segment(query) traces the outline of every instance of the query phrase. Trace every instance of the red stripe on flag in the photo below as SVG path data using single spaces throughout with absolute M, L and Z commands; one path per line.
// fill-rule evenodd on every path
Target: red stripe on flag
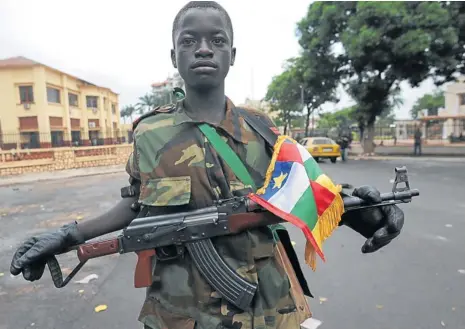
M 324 212 L 331 204 L 335 198 L 335 195 L 329 190 L 323 186 L 316 182 L 310 180 L 310 184 L 312 189 L 317 209 L 318 216 L 321 216 Z
M 325 261 L 325 257 L 322 251 L 316 241 L 310 229 L 305 222 L 296 216 L 289 213 L 283 211 L 279 209 L 256 194 L 250 193 L 248 196 L 251 200 L 258 204 L 278 217 L 300 228 L 309 242 L 311 243 L 317 253 L 323 261 Z
M 281 146 L 279 153 L 277 157 L 277 161 L 286 162 L 296 162 L 302 164 L 303 164 L 301 156 L 299 151 L 297 147 L 294 143 L 288 142 L 290 143 L 284 142 Z

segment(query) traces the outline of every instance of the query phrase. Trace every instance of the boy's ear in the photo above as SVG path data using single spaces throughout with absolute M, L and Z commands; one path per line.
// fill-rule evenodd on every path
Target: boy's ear
M 233 66 L 235 62 L 236 54 L 236 48 L 233 47 L 231 51 L 231 60 L 230 65 Z
M 172 64 L 174 68 L 177 68 L 176 59 L 176 57 L 174 49 L 172 49 L 171 52 L 171 58 Z

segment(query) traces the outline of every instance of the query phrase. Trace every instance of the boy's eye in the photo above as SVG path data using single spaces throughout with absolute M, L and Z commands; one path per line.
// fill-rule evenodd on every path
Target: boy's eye
M 217 45 L 221 45 L 225 43 L 224 39 L 220 38 L 214 38 L 212 41 L 213 44 Z
M 195 41 L 194 39 L 183 39 L 182 42 L 183 45 L 191 45 L 196 42 Z

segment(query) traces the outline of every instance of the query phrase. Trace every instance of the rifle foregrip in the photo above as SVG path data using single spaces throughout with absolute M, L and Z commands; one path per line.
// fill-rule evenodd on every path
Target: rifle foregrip
M 107 240 L 90 243 L 83 244 L 78 246 L 77 251 L 77 255 L 80 261 L 83 262 L 93 258 L 104 256 L 120 252 L 119 251 L 119 242 L 117 238 Z
M 152 283 L 152 258 L 155 254 L 155 249 L 150 249 L 148 250 L 136 251 L 138 259 L 134 275 L 134 284 L 135 288 L 149 287 Z

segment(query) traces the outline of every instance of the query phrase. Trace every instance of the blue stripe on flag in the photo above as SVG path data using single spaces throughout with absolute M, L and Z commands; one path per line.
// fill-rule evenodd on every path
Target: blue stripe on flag
M 268 186 L 265 191 L 264 195 L 261 196 L 263 199 L 268 200 L 286 184 L 290 172 L 294 162 L 284 162 L 276 161 L 275 165 L 271 180 Z

